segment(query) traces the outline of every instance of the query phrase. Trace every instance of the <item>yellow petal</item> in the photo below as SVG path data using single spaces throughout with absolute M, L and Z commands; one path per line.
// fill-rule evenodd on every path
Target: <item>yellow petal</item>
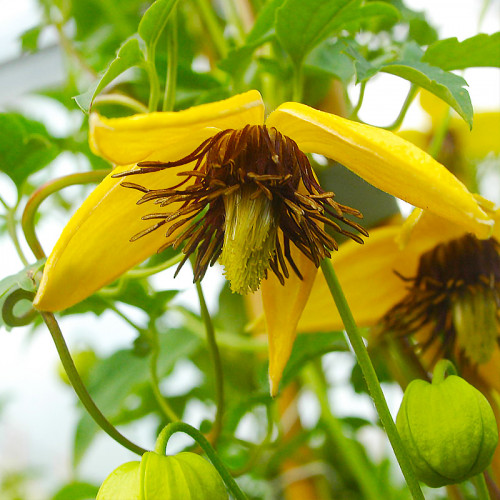
M 406 284 L 394 271 L 406 277 L 415 276 L 421 254 L 438 244 L 444 234 L 453 236 L 454 232 L 443 230 L 442 224 L 446 222 L 441 219 L 441 226 L 433 226 L 433 230 L 413 233 L 407 245 L 402 250 L 397 242 L 402 226 L 393 226 L 378 228 L 370 231 L 370 236 L 363 245 L 350 241 L 340 246 L 339 251 L 333 255 L 332 262 L 350 308 L 358 326 L 363 327 L 371 326 L 379 322 L 383 315 L 406 295 Z M 343 324 L 334 303 L 323 275 L 319 272 L 297 328 L 299 332 L 342 330 Z
M 481 209 L 462 183 L 451 174 L 448 170 L 419 148 L 390 132 L 319 111 L 302 104 L 294 103 L 285 103 L 272 113 L 267 120 L 266 125 L 276 127 L 279 131 L 295 140 L 302 151 L 322 154 L 341 163 L 373 185 L 416 206 L 423 208 L 454 222 L 483 238 L 487 237 L 491 234 L 492 222 Z
M 421 89 L 419 93 L 419 100 L 420 104 L 424 111 L 428 113 L 431 118 L 434 125 L 437 126 L 447 117 L 450 112 L 450 106 L 445 102 L 439 98 L 434 94 L 425 90 L 426 89 Z M 466 125 L 468 129 L 470 128 Z
M 254 90 L 218 102 L 201 105 L 177 112 L 159 112 L 147 114 L 139 114 L 124 118 L 115 118 L 109 119 L 92 113 L 89 121 L 90 131 L 90 144 L 93 151 L 97 154 L 119 165 L 132 164 L 143 160 L 159 150 L 167 150 L 171 147 L 176 148 L 178 144 L 194 136 L 207 127 L 215 127 L 219 129 L 241 128 L 247 124 L 263 125 L 264 105 L 259 92 Z M 162 158 L 157 156 L 157 160 L 166 161 Z
M 155 253 L 167 240 L 165 236 L 167 225 L 133 242 L 129 241 L 131 237 L 152 225 L 155 221 L 142 221 L 141 216 L 158 211 L 152 203 L 136 204 L 142 194 L 135 190 L 121 187 L 122 178 L 113 178 L 110 173 L 89 196 L 67 224 L 46 263 L 42 279 L 34 304 L 39 310 L 56 311 L 67 308 L 84 299 L 103 286 L 118 278 L 121 274 Z M 176 175 L 180 171 L 188 170 L 190 166 L 186 165 L 132 178 L 130 180 L 151 189 L 165 188 L 177 184 L 181 178 Z M 185 151 L 181 156 L 187 154 L 196 148 L 199 143 L 186 140 L 183 144 Z M 171 204 L 166 210 L 175 211 L 180 204 Z M 131 166 L 117 167 L 114 173 L 127 170 Z
M 292 244 L 291 249 L 291 254 L 304 279 L 300 280 L 289 267 L 290 277 L 285 280 L 285 286 L 281 285 L 275 275 L 269 271 L 269 277 L 262 281 L 261 288 L 263 305 L 267 329 L 269 345 L 269 375 L 271 396 L 276 396 L 283 371 L 289 358 L 296 335 L 296 327 L 311 290 L 317 270 L 314 264 Z
M 450 131 L 452 135 L 456 137 L 457 147 L 464 158 L 468 160 L 476 160 L 485 158 L 489 153 L 500 154 L 500 112 L 483 112 L 474 115 L 474 124 L 471 131 L 464 121 L 458 118 L 452 119 L 450 125 Z

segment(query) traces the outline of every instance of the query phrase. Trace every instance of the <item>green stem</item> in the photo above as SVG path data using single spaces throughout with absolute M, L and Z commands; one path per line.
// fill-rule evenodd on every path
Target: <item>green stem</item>
M 160 92 L 160 88 L 159 81 L 156 69 L 155 60 L 156 56 L 155 53 L 156 51 L 154 47 L 150 46 L 147 52 L 146 70 L 148 75 L 149 81 L 150 91 L 148 103 L 148 111 L 151 112 L 157 111 Z
M 452 372 L 450 373 L 454 375 L 458 375 L 456 369 L 452 362 L 446 359 L 441 359 L 435 366 L 433 372 L 432 382 L 437 384 L 443 382 L 446 376 L 447 372 Z
M 157 364 L 159 352 L 158 335 L 156 331 L 154 331 L 153 347 L 150 359 L 150 366 L 151 386 L 156 400 L 160 408 L 168 420 L 172 422 L 180 421 L 178 416 L 170 406 L 161 392 L 159 386 L 159 382 Z
M 162 110 L 165 111 L 173 111 L 175 102 L 175 98 L 177 77 L 178 42 L 177 10 L 174 7 L 169 20 L 169 28 L 167 40 L 167 69 L 164 96 Z
M 358 117 L 359 110 L 360 110 L 364 100 L 364 98 L 366 87 L 366 81 L 363 81 L 360 86 L 360 92 L 357 103 L 352 112 L 350 116 L 351 121 L 352 120 L 356 120 Z
M 451 118 L 449 107 L 446 115 L 442 119 L 439 124 L 435 129 L 433 137 L 428 149 L 428 153 L 434 158 L 438 156 L 441 150 L 448 131 Z
M 309 363 L 304 371 L 304 375 L 307 383 L 312 389 L 318 399 L 321 410 L 321 419 L 324 423 L 333 442 L 336 452 L 342 462 L 348 469 L 357 482 L 360 490 L 363 494 L 364 498 L 372 500 L 379 500 L 385 496 L 379 486 L 377 478 L 367 464 L 366 458 L 362 454 L 359 448 L 355 442 L 346 438 L 343 433 L 342 426 L 338 419 L 332 414 L 325 384 L 316 366 Z
M 191 437 L 196 441 L 206 454 L 222 478 L 224 482 L 236 500 L 247 500 L 246 496 L 240 489 L 236 482 L 227 469 L 209 442 L 198 430 L 186 423 L 182 422 L 175 422 L 166 426 L 161 432 L 157 439 L 154 451 L 159 454 L 165 454 L 167 445 L 170 438 L 175 432 L 183 432 Z
M 394 122 L 390 125 L 384 128 L 391 131 L 399 129 L 403 121 L 410 106 L 417 94 L 418 90 L 418 86 L 412 84 L 408 92 L 407 96 L 398 116 Z
M 133 443 L 126 438 L 105 418 L 92 399 L 82 381 L 75 366 L 58 324 L 53 314 L 46 312 L 40 312 L 41 315 L 51 334 L 60 358 L 61 362 L 74 389 L 78 397 L 90 415 L 94 420 L 110 437 L 129 450 L 136 454 L 141 455 L 148 451 Z
M 211 6 L 207 0 L 193 0 L 196 6 L 200 16 L 208 31 L 209 35 L 218 54 L 219 58 L 223 59 L 227 54 L 228 50 L 225 38 L 224 37 L 223 32 Z
M 19 257 L 24 266 L 26 266 L 29 264 L 27 259 L 21 247 L 17 234 L 17 227 L 15 217 L 15 209 L 7 208 L 6 215 L 6 224 L 7 230 L 9 234 Z
M 34 293 L 23 289 L 16 289 L 16 290 L 8 294 L 3 303 L 0 316 L 6 325 L 13 327 L 25 326 L 33 322 L 33 321 L 39 312 L 32 307 L 21 316 L 17 316 L 14 312 L 15 307 L 19 301 L 27 300 L 32 304 L 34 297 Z
M 294 64 L 293 69 L 294 67 L 293 89 L 293 93 L 292 100 L 295 102 L 301 102 L 303 94 L 303 78 L 302 63 L 298 64 Z
M 260 444 L 253 446 L 252 453 L 248 461 L 244 466 L 237 470 L 233 470 L 231 474 L 235 477 L 238 477 L 248 472 L 251 472 L 258 465 L 259 461 L 263 454 L 268 448 L 271 441 L 274 428 L 271 404 L 267 404 L 266 407 L 267 427 L 266 434 L 263 440 Z M 250 444 L 253 445 L 253 443 L 246 443 L 246 445 Z
M 125 95 L 116 93 L 111 93 L 107 94 L 102 94 L 97 96 L 93 101 L 93 108 L 101 104 L 116 105 L 120 105 L 128 108 L 139 113 L 148 113 L 148 108 L 143 104 L 135 99 Z
M 98 170 L 88 172 L 69 175 L 48 182 L 35 191 L 30 197 L 26 205 L 22 218 L 22 226 L 26 240 L 36 258 L 40 259 L 46 256 L 36 235 L 35 228 L 35 216 L 39 206 L 47 197 L 65 187 L 79 184 L 83 184 L 99 182 L 111 171 L 108 170 Z
M 201 316 L 205 325 L 208 346 L 214 367 L 215 377 L 216 399 L 217 407 L 216 414 L 211 434 L 212 443 L 216 443 L 222 429 L 222 419 L 224 411 L 224 398 L 223 369 L 220 354 L 216 340 L 214 327 L 207 307 L 200 281 L 195 282 L 200 305 Z
M 490 496 L 488 490 L 484 474 L 480 473 L 472 478 L 476 491 L 478 500 L 490 500 Z
M 151 267 L 139 268 L 133 269 L 127 272 L 124 276 L 135 279 L 145 278 L 158 273 L 171 267 L 179 263 L 184 258 L 184 254 L 180 253 L 179 254 L 156 266 Z
M 415 476 L 414 471 L 389 410 L 375 371 L 362 338 L 358 331 L 357 327 L 331 263 L 330 259 L 324 259 L 321 263 L 322 270 L 342 320 L 351 345 L 366 381 L 369 392 L 373 400 L 379 416 L 387 434 L 410 491 L 414 499 L 424 500 L 418 481 Z

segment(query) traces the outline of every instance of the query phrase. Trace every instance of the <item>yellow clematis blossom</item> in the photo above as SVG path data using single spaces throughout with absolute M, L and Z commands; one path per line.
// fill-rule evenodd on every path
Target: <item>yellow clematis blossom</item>
M 79 302 L 167 245 L 182 246 L 186 257 L 197 250 L 194 270 L 196 279 L 201 278 L 207 267 L 220 259 L 233 289 L 243 293 L 253 291 L 261 285 L 269 339 L 271 387 L 274 394 L 291 349 L 297 324 L 310 292 L 320 260 L 336 248 L 335 240 L 322 229 L 325 224 L 359 242 L 361 238 L 349 229 L 366 234 L 360 225 L 348 218 L 361 216 L 357 210 L 335 203 L 332 193 L 323 191 L 317 181 L 305 153 L 318 153 L 340 162 L 373 185 L 406 201 L 461 225 L 481 238 L 489 237 L 493 222 L 462 184 L 440 164 L 412 144 L 387 131 L 347 120 L 298 103 L 283 103 L 264 120 L 265 108 L 259 91 L 250 91 L 222 101 L 203 105 L 178 112 L 161 112 L 110 119 L 94 114 L 90 118 L 90 143 L 93 151 L 115 164 L 116 168 L 91 194 L 68 223 L 48 259 L 34 304 L 39 310 L 58 311 Z M 130 178 L 141 178 L 143 185 L 129 182 Z M 323 214 L 327 212 L 341 223 L 332 222 Z
M 362 248 L 346 242 L 335 256 L 335 265 L 340 282 L 356 322 L 361 327 L 377 326 L 376 334 L 412 335 L 429 368 L 440 357 L 454 358 L 466 377 L 470 375 L 479 386 L 493 388 L 500 393 L 500 348 L 497 340 L 500 335 L 500 323 L 497 317 L 500 294 L 500 227 L 496 224 L 492 238 L 479 240 L 459 226 L 427 213 L 416 210 L 403 226 L 397 225 L 375 228 L 370 233 L 370 238 Z M 343 329 L 342 322 L 329 297 L 327 285 L 322 274 L 318 274 L 309 299 L 297 327 L 299 332 L 307 332 Z M 500 210 L 492 214 L 496 221 L 500 221 Z
M 416 210 L 404 225 L 391 225 L 371 230 L 369 239 L 363 247 L 346 242 L 335 256 L 335 265 L 339 280 L 358 326 L 371 328 L 372 340 L 376 342 L 384 335 L 410 336 L 423 365 L 429 371 L 441 357 L 452 359 L 460 370 L 462 376 L 484 393 L 491 403 L 498 423 L 500 419 L 500 308 L 500 209 L 491 213 L 496 223 L 492 238 L 480 241 L 459 226 L 427 213 Z M 297 327 L 298 332 L 312 332 L 343 329 L 342 321 L 328 293 L 328 287 L 322 274 L 318 273 L 309 299 Z M 493 458 L 493 474 L 500 480 L 500 448 Z

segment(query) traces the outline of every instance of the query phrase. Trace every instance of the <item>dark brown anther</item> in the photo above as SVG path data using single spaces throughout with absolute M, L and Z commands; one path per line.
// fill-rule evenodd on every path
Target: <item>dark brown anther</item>
M 135 169 L 120 173 L 116 177 L 158 172 L 165 169 L 189 165 L 187 169 L 176 174 L 182 178 L 178 184 L 161 189 L 149 189 L 130 182 L 121 183 L 126 187 L 144 192 L 138 203 L 152 202 L 161 208 L 176 203 L 172 212 L 156 212 L 143 217 L 144 221 L 161 219 L 153 226 L 134 236 L 134 240 L 169 222 L 166 236 L 175 248 L 184 245 L 183 251 L 187 257 L 196 250 L 195 279 L 202 279 L 208 266 L 219 260 L 224 265 L 233 290 L 243 293 L 256 290 L 269 269 L 283 282 L 289 276 L 288 265 L 301 279 L 301 273 L 293 259 L 291 249 L 291 242 L 316 265 L 338 247 L 334 238 L 323 230 L 323 224 L 327 224 L 340 233 L 362 243 L 362 239 L 356 234 L 340 227 L 339 222 L 366 236 L 367 232 L 358 224 L 347 219 L 346 215 L 362 218 L 359 211 L 334 202 L 334 193 L 324 191 L 318 183 L 306 155 L 300 151 L 296 143 L 273 128 L 248 125 L 240 130 L 223 130 L 205 141 L 190 154 L 176 161 L 165 163 L 154 161 L 139 162 Z M 256 214 L 261 214 L 259 220 L 249 220 Z

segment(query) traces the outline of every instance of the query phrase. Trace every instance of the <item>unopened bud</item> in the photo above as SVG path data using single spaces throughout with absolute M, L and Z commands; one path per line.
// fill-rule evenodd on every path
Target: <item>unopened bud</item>
M 188 499 L 193 500 L 227 500 L 228 496 L 223 481 L 214 467 L 206 460 L 197 454 L 184 452 L 174 456 L 166 456 L 153 452 L 146 452 L 140 461 L 129 462 L 120 466 L 109 475 L 101 486 L 96 500 L 170 500 Z
M 443 380 L 435 381 L 431 384 L 422 380 L 414 380 L 407 387 L 396 421 L 397 427 L 412 461 L 418 479 L 432 487 L 439 487 L 464 481 L 485 470 L 490 463 L 498 441 L 498 430 L 492 409 L 485 397 L 476 389 L 462 378 L 452 375 Z

